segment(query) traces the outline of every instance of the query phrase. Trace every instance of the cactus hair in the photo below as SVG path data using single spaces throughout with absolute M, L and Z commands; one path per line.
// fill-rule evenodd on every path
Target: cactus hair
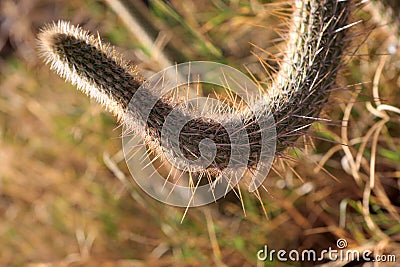
M 256 112 L 244 111 L 241 117 L 236 115 L 237 109 L 227 109 L 225 113 L 219 113 L 224 121 L 228 121 L 235 127 L 244 127 L 249 137 L 250 155 L 247 166 L 252 169 L 258 162 L 261 149 L 260 129 L 256 119 L 263 114 L 271 114 L 275 120 L 277 136 L 276 150 L 278 154 L 286 148 L 292 146 L 296 141 L 318 117 L 329 97 L 331 89 L 335 87 L 337 75 L 342 65 L 344 54 L 348 44 L 347 32 L 350 27 L 349 20 L 352 9 L 352 1 L 341 0 L 296 0 L 293 4 L 292 22 L 287 37 L 286 51 L 278 73 L 276 74 L 267 94 L 261 94 L 253 98 L 254 104 L 257 108 Z M 130 100 L 145 80 L 134 65 L 126 61 L 114 48 L 80 28 L 63 21 L 44 26 L 38 37 L 40 51 L 45 60 L 58 75 L 75 85 L 88 96 L 93 98 L 118 117 L 119 121 L 144 139 L 151 149 L 158 154 L 169 147 L 160 147 L 166 144 L 160 142 L 162 128 L 166 118 L 173 111 L 187 121 L 180 134 L 179 141 L 185 158 L 199 157 L 199 146 L 201 141 L 206 138 L 212 139 L 216 146 L 216 155 L 212 164 L 201 172 L 212 176 L 217 174 L 227 166 L 230 158 L 230 138 L 228 133 L 219 122 L 208 117 L 196 117 L 190 112 L 164 96 L 158 95 L 158 91 L 148 87 L 142 99 L 158 99 L 147 121 L 141 121 L 140 108 L 129 106 Z

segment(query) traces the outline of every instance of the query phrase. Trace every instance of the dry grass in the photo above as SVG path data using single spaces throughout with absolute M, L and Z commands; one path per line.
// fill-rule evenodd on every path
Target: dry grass
M 288 159 L 277 160 L 265 184 L 269 191 L 261 196 L 268 218 L 256 196 L 244 194 L 245 216 L 239 202 L 229 199 L 204 208 L 190 210 L 182 224 L 184 210 L 163 205 L 146 196 L 136 185 L 129 182 L 129 175 L 121 154 L 120 130 L 114 119 L 48 70 L 36 56 L 35 39 L 39 27 L 52 20 L 64 19 L 81 24 L 93 32 L 99 31 L 104 38 L 123 49 L 127 57 L 144 59 L 143 66 L 150 69 L 156 64 L 147 57 L 148 51 L 137 42 L 115 14 L 101 1 L 3 0 L 0 5 L 0 212 L 0 265 L 5 266 L 146 266 L 199 266 L 203 265 L 252 266 L 257 264 L 256 252 L 266 244 L 272 249 L 323 249 L 335 246 L 337 238 L 346 238 L 350 248 L 359 249 L 369 248 L 378 254 L 395 254 L 400 258 L 400 138 L 399 115 L 395 109 L 400 100 L 400 63 L 398 55 L 385 56 L 389 33 L 382 28 L 373 31 L 367 41 L 361 44 L 358 53 L 344 70 L 339 84 L 350 85 L 347 92 L 337 92 L 326 112 L 338 125 L 314 124 L 316 138 L 304 148 L 288 151 Z M 265 59 L 265 64 L 274 67 L 273 55 L 279 51 L 279 36 L 273 29 L 287 27 L 278 18 L 288 13 L 283 6 L 263 6 L 268 11 L 262 12 L 256 1 L 202 1 L 172 1 L 178 13 L 156 0 L 151 13 L 157 26 L 167 30 L 163 31 L 172 46 L 178 48 L 181 58 L 213 60 L 248 69 L 260 80 L 268 82 L 270 76 L 258 62 L 258 57 Z M 356 31 L 369 33 L 369 13 L 359 12 L 358 16 L 366 21 Z M 265 266 L 282 266 L 286 264 L 265 262 Z

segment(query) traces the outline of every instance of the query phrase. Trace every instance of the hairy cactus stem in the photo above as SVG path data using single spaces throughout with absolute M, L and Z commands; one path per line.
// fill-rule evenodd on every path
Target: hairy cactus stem
M 330 89 L 334 87 L 336 78 L 347 43 L 346 38 L 348 20 L 351 9 L 351 1 L 327 0 L 296 0 L 293 5 L 294 9 L 291 28 L 287 36 L 288 40 L 286 54 L 267 96 L 263 95 L 254 98 L 254 104 L 257 108 L 256 112 L 244 112 L 242 117 L 232 112 L 226 112 L 221 119 L 236 127 L 245 127 L 250 143 L 250 156 L 247 167 L 252 168 L 257 164 L 261 149 L 260 131 L 269 129 L 261 129 L 256 119 L 263 114 L 272 114 L 276 122 L 277 142 L 277 152 L 281 152 L 285 148 L 292 145 L 296 140 L 318 116 L 329 96 Z M 148 145 L 162 154 L 160 138 L 164 120 L 172 110 L 187 122 L 180 133 L 179 141 L 184 157 L 192 159 L 200 156 L 199 145 L 204 138 L 211 138 L 216 147 L 216 155 L 212 164 L 202 172 L 210 174 L 218 173 L 228 165 L 231 151 L 229 134 L 219 122 L 210 118 L 196 117 L 190 118 L 190 113 L 163 96 L 158 95 L 158 91 L 148 88 L 143 99 L 157 100 L 147 121 L 141 122 L 140 107 L 129 107 L 130 100 L 144 81 L 137 69 L 127 62 L 109 45 L 102 42 L 85 31 L 66 22 L 60 21 L 44 27 L 38 38 L 41 52 L 45 59 L 59 75 L 76 86 L 86 94 L 95 99 L 114 114 L 133 131 L 142 136 Z

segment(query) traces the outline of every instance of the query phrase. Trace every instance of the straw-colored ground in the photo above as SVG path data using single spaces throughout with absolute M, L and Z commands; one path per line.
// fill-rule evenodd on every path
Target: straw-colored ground
M 243 193 L 245 213 L 237 200 L 226 200 L 202 208 L 190 209 L 181 224 L 185 210 L 164 205 L 147 196 L 132 182 L 121 154 L 121 130 L 113 117 L 50 71 L 37 56 L 35 38 L 40 27 L 53 20 L 64 19 L 83 26 L 115 45 L 129 58 L 140 58 L 148 71 L 157 71 L 158 64 L 148 57 L 152 51 L 140 44 L 118 16 L 103 1 L 85 0 L 2 0 L 0 6 L 0 266 L 257 266 L 286 266 L 284 262 L 257 262 L 257 251 L 268 245 L 268 249 L 336 249 L 336 239 L 345 238 L 350 249 L 372 249 L 376 255 L 393 254 L 400 260 L 400 114 L 395 112 L 400 102 L 400 61 L 398 55 L 386 56 L 390 33 L 383 27 L 370 32 L 372 23 L 368 11 L 359 11 L 353 20 L 364 19 L 354 31 L 354 46 L 361 46 L 339 78 L 339 85 L 348 86 L 348 92 L 336 92 L 325 112 L 335 125 L 315 125 L 312 135 L 317 137 L 311 142 L 307 138 L 299 141 L 299 149 L 288 151 L 288 158 L 277 161 L 265 184 L 269 191 L 262 194 L 263 207 L 254 195 Z M 244 70 L 244 64 L 259 79 L 268 82 L 268 74 L 258 62 L 257 56 L 267 60 L 270 73 L 275 65 L 272 55 L 279 51 L 280 37 L 273 29 L 285 30 L 284 18 L 288 13 L 285 6 L 262 6 L 260 1 L 191 1 L 171 1 L 176 11 L 161 1 L 153 1 L 152 9 L 143 11 L 156 27 L 161 28 L 164 38 L 158 38 L 161 44 L 168 42 L 167 51 L 181 62 L 185 60 L 211 60 L 226 63 Z M 386 104 L 391 111 L 376 112 L 378 104 Z M 347 131 L 341 126 L 348 121 Z M 374 181 L 374 188 L 370 190 L 370 181 Z M 300 261 L 289 264 L 300 266 Z

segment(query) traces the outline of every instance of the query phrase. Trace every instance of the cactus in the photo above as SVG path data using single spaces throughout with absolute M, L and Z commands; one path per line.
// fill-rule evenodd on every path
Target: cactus
M 220 114 L 221 120 L 229 122 L 234 127 L 245 129 L 249 137 L 250 156 L 246 167 L 251 168 L 258 163 L 261 149 L 260 131 L 268 129 L 261 129 L 256 120 L 263 114 L 270 114 L 274 117 L 277 136 L 277 154 L 292 145 L 318 117 L 321 110 L 328 99 L 330 91 L 334 88 L 337 74 L 342 64 L 342 58 L 348 44 L 348 21 L 352 6 L 350 1 L 326 0 L 295 0 L 293 6 L 292 26 L 289 31 L 285 57 L 267 95 L 255 96 L 252 104 L 257 107 L 255 112 L 244 111 L 241 117 L 236 115 L 237 109 L 232 109 Z M 187 122 L 180 133 L 179 140 L 185 158 L 199 158 L 199 146 L 201 141 L 206 138 L 212 139 L 216 147 L 216 154 L 212 164 L 201 171 L 213 175 L 217 174 L 227 166 L 230 158 L 230 136 L 217 120 L 195 116 L 166 97 L 159 95 L 157 90 L 148 87 L 142 98 L 143 101 L 157 100 L 147 121 L 141 122 L 140 107 L 133 107 L 129 105 L 131 99 L 138 89 L 145 81 L 133 64 L 125 61 L 121 55 L 116 52 L 114 48 L 80 28 L 63 21 L 45 26 L 38 37 L 40 50 L 45 60 L 56 73 L 73 84 L 90 97 L 95 99 L 115 115 L 124 124 L 144 138 L 149 147 L 158 153 L 168 152 L 169 147 L 159 147 L 168 144 L 160 142 L 162 127 L 166 117 L 174 110 L 179 118 Z

